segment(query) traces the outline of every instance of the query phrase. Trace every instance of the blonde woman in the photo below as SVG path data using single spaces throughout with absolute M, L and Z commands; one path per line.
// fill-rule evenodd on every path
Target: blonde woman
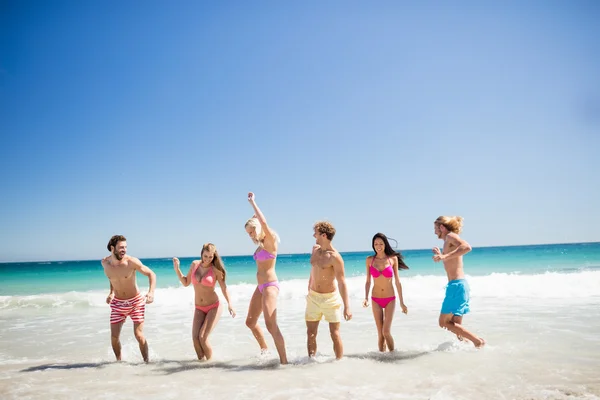
M 187 275 L 183 275 L 180 269 L 180 262 L 178 258 L 173 258 L 174 269 L 181 283 L 186 287 L 192 284 L 195 292 L 195 306 L 192 333 L 192 337 L 195 351 L 199 360 L 210 360 L 213 352 L 208 340 L 209 335 L 216 325 L 220 315 L 220 307 L 218 295 L 215 290 L 215 286 L 218 282 L 224 297 L 228 304 L 228 310 L 233 318 L 236 314 L 231 305 L 230 299 L 226 284 L 226 270 L 214 244 L 208 243 L 203 245 L 201 253 L 201 260 L 193 260 Z
M 250 301 L 246 323 L 252 332 L 263 352 L 267 350 L 267 345 L 262 330 L 258 324 L 258 320 L 261 314 L 264 314 L 265 325 L 274 340 L 281 364 L 287 364 L 285 342 L 277 323 L 277 300 L 279 292 L 279 285 L 275 271 L 275 267 L 278 247 L 278 238 L 276 234 L 268 225 L 266 219 L 256 203 L 254 195 L 251 191 L 248 195 L 248 199 L 256 214 L 245 223 L 246 231 L 251 239 L 258 247 L 253 256 L 257 266 L 257 286 Z

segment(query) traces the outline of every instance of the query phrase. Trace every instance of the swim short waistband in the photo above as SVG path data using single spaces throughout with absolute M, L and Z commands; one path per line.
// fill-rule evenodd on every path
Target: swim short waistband
M 335 290 L 337 291 L 326 293 L 322 293 L 314 291 L 310 289 L 309 290 L 309 295 L 312 296 L 323 299 L 328 299 L 333 298 L 337 296 L 339 296 L 339 291 Z

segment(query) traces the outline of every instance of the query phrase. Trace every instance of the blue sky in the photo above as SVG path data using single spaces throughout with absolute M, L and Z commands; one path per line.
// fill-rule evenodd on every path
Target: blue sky
M 281 253 L 308 252 L 313 244 L 312 224 L 328 218 L 339 230 L 334 241 L 340 251 L 368 250 L 373 233 L 381 231 L 398 240 L 402 249 L 438 246 L 431 223 L 438 215 L 462 215 L 465 219 L 464 237 L 474 246 L 599 241 L 600 103 L 600 4 L 594 1 L 466 2 L 285 2 L 37 1 L 3 1 L 0 16 L 0 227 L 0 261 L 91 259 L 105 256 L 107 240 L 115 233 L 127 235 L 130 254 L 140 257 L 194 256 L 204 242 L 212 241 L 224 255 L 249 254 L 254 249 L 242 226 L 252 212 L 245 196 L 252 189 L 271 226 L 281 234 Z

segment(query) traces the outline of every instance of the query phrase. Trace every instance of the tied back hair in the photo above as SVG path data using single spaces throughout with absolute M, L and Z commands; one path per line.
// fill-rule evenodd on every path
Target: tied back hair
M 372 243 L 372 247 L 374 252 L 375 252 L 374 256 L 378 255 L 375 249 L 374 243 L 377 238 L 381 239 L 384 243 L 384 252 L 387 257 L 391 257 L 396 256 L 398 260 L 398 268 L 405 270 L 409 268 L 404 261 L 401 253 L 393 249 L 390 245 L 388 239 L 386 235 L 382 233 L 377 233 L 373 236 Z
M 463 224 L 463 217 L 459 216 L 441 216 L 436 219 L 435 223 L 442 225 L 450 232 L 452 232 L 456 234 L 460 234 L 462 230 Z

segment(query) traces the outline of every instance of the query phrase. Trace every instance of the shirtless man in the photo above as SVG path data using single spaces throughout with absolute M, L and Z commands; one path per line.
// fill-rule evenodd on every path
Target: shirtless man
M 316 338 L 320 321 L 323 317 L 328 322 L 336 359 L 341 359 L 343 355 L 343 346 L 339 330 L 341 319 L 341 306 L 343 301 L 344 309 L 344 319 L 348 321 L 353 317 L 350 310 L 347 290 L 344 273 L 344 261 L 336 249 L 332 247 L 331 242 L 337 230 L 328 222 L 318 222 L 313 226 L 316 244 L 313 248 L 311 259 L 311 270 L 308 287 L 307 304 L 305 316 L 307 327 L 307 345 L 309 358 L 315 356 L 317 348 Z M 339 288 L 339 293 L 336 287 L 336 280 Z
M 137 258 L 126 255 L 127 245 L 125 236 L 115 235 L 109 240 L 107 248 L 112 254 L 102 259 L 102 265 L 110 283 L 110 292 L 106 300 L 111 308 L 110 322 L 111 326 L 111 344 L 117 360 L 121 361 L 121 346 L 119 338 L 122 326 L 128 315 L 132 319 L 134 326 L 134 334 L 139 344 L 140 351 L 145 362 L 149 362 L 148 353 L 148 344 L 143 334 L 143 329 L 145 305 L 153 302 L 156 279 L 156 274 Z M 146 295 L 142 296 L 136 284 L 136 270 L 149 278 L 149 289 Z
M 485 340 L 477 336 L 463 327 L 462 322 L 463 316 L 469 312 L 469 287 L 464 275 L 463 262 L 463 255 L 471 251 L 471 246 L 458 235 L 461 231 L 463 223 L 463 218 L 459 216 L 450 217 L 446 216 L 441 216 L 434 221 L 434 231 L 438 238 L 444 240 L 443 252 L 437 247 L 433 248 L 433 260 L 437 262 L 442 261 L 449 281 L 447 286 L 446 292 L 439 319 L 439 326 L 456 334 L 459 340 L 468 339 L 478 348 L 485 346 Z

